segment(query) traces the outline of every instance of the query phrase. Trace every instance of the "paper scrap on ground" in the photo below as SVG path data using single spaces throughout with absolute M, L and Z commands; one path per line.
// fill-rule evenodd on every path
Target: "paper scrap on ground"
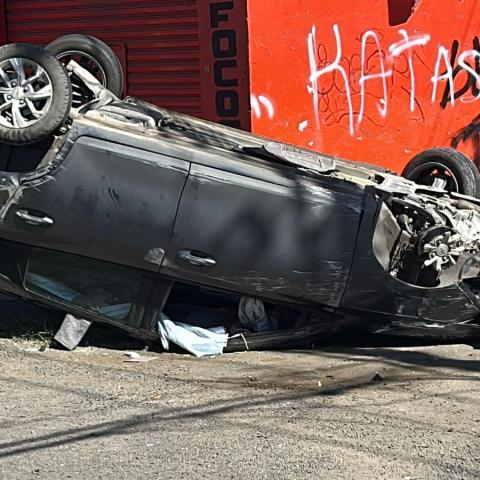
M 123 360 L 126 362 L 136 362 L 138 363 L 147 362 L 155 359 L 159 357 L 149 356 L 143 356 L 139 354 L 136 352 L 127 352 L 123 353 L 130 358 Z

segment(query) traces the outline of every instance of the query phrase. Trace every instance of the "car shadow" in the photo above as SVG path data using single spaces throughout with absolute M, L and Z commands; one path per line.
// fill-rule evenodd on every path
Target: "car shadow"
M 9 295 L 0 294 L 0 310 L 2 314 L 2 320 L 0 324 L 0 338 L 31 342 L 40 349 L 52 346 L 59 348 L 63 348 L 53 341 L 56 332 L 62 323 L 65 314 Z M 91 346 L 119 350 L 142 350 L 147 346 L 146 342 L 132 337 L 119 329 L 94 322 L 80 344 L 82 346 Z

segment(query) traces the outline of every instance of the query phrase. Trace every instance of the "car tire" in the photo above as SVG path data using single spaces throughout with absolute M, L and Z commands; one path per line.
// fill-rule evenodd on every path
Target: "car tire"
M 81 34 L 72 34 L 62 36 L 47 45 L 46 49 L 59 59 L 63 63 L 67 63 L 70 58 L 79 56 L 86 61 L 82 66 L 88 70 L 95 76 L 98 72 L 102 78 L 97 77 L 101 83 L 117 97 L 121 97 L 124 89 L 124 83 L 123 70 L 120 61 L 112 49 L 102 41 L 94 37 Z M 91 66 L 95 66 L 98 70 L 94 72 L 89 68 L 89 61 Z
M 23 145 L 37 142 L 55 133 L 66 121 L 71 108 L 72 96 L 71 84 L 66 71 L 53 55 L 41 47 L 22 43 L 6 44 L 0 48 L 0 142 L 17 145 Z
M 451 148 L 433 148 L 424 151 L 415 156 L 407 165 L 403 171 L 402 176 L 419 184 L 434 186 L 473 197 L 480 197 L 480 174 L 475 164 L 465 155 Z

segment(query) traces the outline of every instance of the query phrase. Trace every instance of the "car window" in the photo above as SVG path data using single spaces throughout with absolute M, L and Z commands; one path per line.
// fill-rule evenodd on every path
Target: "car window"
M 136 294 L 140 284 L 140 274 L 134 269 L 84 257 L 34 248 L 31 255 L 24 282 L 26 289 L 39 294 L 61 302 L 70 304 L 114 320 L 120 321 L 128 317 Z
M 25 145 L 11 145 L 3 143 L 0 143 L 0 171 L 5 172 L 15 172 L 22 173 L 36 170 L 49 150 L 53 143 L 54 137 L 52 136 L 36 143 Z

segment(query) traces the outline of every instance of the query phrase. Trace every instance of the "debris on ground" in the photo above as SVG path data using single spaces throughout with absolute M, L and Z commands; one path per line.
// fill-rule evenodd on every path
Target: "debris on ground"
M 198 357 L 207 356 L 214 356 L 222 353 L 227 344 L 228 336 L 224 327 L 212 327 L 208 329 L 170 320 L 166 315 L 162 314 L 158 324 L 160 338 L 163 348 L 168 351 L 170 348 L 170 341 Z
M 67 349 L 72 350 L 78 346 L 93 322 L 83 319 L 79 319 L 70 314 L 67 313 L 59 329 L 56 333 L 54 339 L 57 342 Z
M 159 357 L 149 356 L 143 356 L 136 352 L 132 352 L 128 351 L 123 354 L 128 357 L 128 358 L 123 361 L 125 362 L 129 362 L 142 363 L 151 361 L 156 359 Z

